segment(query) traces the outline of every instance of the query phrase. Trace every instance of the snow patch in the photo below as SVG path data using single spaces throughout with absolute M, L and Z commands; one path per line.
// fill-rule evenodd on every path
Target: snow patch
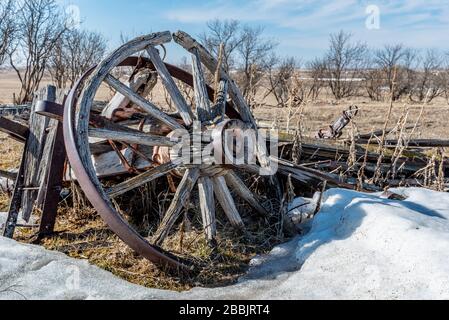
M 321 210 L 312 223 L 310 232 L 276 248 L 268 255 L 254 258 L 250 272 L 232 287 L 211 289 L 197 288 L 182 294 L 140 287 L 128 283 L 84 261 L 71 259 L 59 253 L 47 251 L 39 247 L 21 244 L 0 237 L 0 298 L 21 299 L 25 297 L 29 299 L 254 299 L 449 299 L 449 207 L 449 194 L 414 188 L 391 190 L 406 197 L 404 201 L 382 199 L 379 194 L 365 194 L 347 190 L 334 189 L 325 193 Z

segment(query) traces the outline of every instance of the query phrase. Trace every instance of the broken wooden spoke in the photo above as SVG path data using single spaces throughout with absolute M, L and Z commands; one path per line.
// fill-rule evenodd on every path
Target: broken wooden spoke
M 257 212 L 263 216 L 269 216 L 268 211 L 262 206 L 257 198 L 253 193 L 235 173 L 231 171 L 225 177 L 226 182 L 233 191 L 254 208 Z
M 188 34 L 182 31 L 178 31 L 173 35 L 174 41 L 183 47 L 191 53 L 193 48 L 197 49 L 200 57 L 201 61 L 213 75 L 217 70 L 220 70 L 220 77 L 225 80 L 229 82 L 230 93 L 242 117 L 242 121 L 249 122 L 256 124 L 250 110 L 243 96 L 235 83 L 223 69 L 224 68 L 218 68 L 218 61 L 199 43 Z
M 231 224 L 235 228 L 240 230 L 244 229 L 244 224 L 242 219 L 236 207 L 234 200 L 230 191 L 227 185 L 224 177 L 216 177 L 212 179 L 215 194 L 219 202 Z
M 198 52 L 195 47 L 192 51 L 192 73 L 194 80 L 194 85 L 195 99 L 196 109 L 198 120 L 202 122 L 206 121 L 211 120 L 211 111 L 209 98 L 207 90 L 206 83 L 201 63 Z
M 191 193 L 194 187 L 200 176 L 200 170 L 196 168 L 192 169 L 188 169 L 185 174 L 179 186 L 172 202 L 156 232 L 153 238 L 154 244 L 161 246 L 166 238 L 169 234 L 174 225 L 179 218 L 184 208 L 187 204 Z
M 225 80 L 221 80 L 218 86 L 218 90 L 216 94 L 216 102 L 211 111 L 212 115 L 211 119 L 217 119 L 217 121 L 223 121 L 225 117 L 226 113 L 227 98 L 228 92 L 228 82 Z

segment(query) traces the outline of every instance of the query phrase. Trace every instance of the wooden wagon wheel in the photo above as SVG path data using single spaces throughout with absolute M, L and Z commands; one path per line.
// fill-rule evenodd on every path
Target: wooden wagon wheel
M 95 68 L 91 69 L 73 88 L 67 100 L 64 118 L 64 135 L 68 156 L 76 177 L 89 200 L 112 230 L 135 251 L 152 262 L 172 267 L 192 268 L 190 261 L 163 250 L 161 246 L 179 218 L 196 186 L 198 190 L 204 230 L 208 241 L 214 243 L 217 231 L 215 219 L 215 198 L 217 199 L 230 222 L 235 228 L 243 228 L 244 224 L 237 209 L 229 188 L 262 214 L 267 214 L 257 198 L 228 165 L 203 164 L 185 164 L 183 158 L 162 156 L 157 150 L 169 150 L 180 141 L 173 138 L 173 132 L 180 130 L 191 132 L 194 125 L 204 132 L 209 132 L 212 144 L 220 150 L 224 148 L 223 131 L 230 128 L 238 134 L 248 127 L 255 128 L 254 119 L 238 88 L 226 73 L 221 70 L 221 81 L 213 107 L 213 92 L 206 84 L 203 65 L 213 73 L 217 70 L 218 63 L 205 49 L 188 35 L 182 32 L 178 32 L 172 36 L 170 32 L 161 32 L 137 38 L 124 45 L 114 52 Z M 183 176 L 171 204 L 154 233 L 148 237 L 142 237 L 113 206 L 113 198 L 135 189 L 159 178 L 166 176 L 175 171 Z M 134 172 L 137 176 L 111 187 L 105 187 L 99 179 L 92 158 L 92 138 L 110 141 L 116 151 L 120 151 L 120 146 L 132 146 L 139 145 L 156 148 L 152 153 L 159 158 L 144 172 Z M 138 59 L 131 56 L 143 52 L 147 52 L 152 67 L 157 73 L 177 110 L 177 114 L 169 114 L 124 83 L 112 76 L 111 71 L 118 66 L 128 66 L 135 65 Z M 167 130 L 137 130 L 127 125 L 111 121 L 94 113 L 94 97 L 103 82 L 134 104 L 149 118 L 156 120 Z M 164 63 L 155 47 L 174 40 L 192 54 L 192 78 L 181 71 Z M 184 82 L 193 86 L 195 95 L 195 108 L 188 105 L 173 78 L 177 78 Z M 259 164 L 266 166 L 268 161 L 264 154 L 264 148 L 256 147 L 254 151 L 259 157 Z M 230 105 L 226 108 L 228 92 L 238 113 Z M 258 170 L 254 164 L 251 170 Z M 189 152 L 195 153 L 193 146 Z M 225 109 L 228 117 L 224 115 Z

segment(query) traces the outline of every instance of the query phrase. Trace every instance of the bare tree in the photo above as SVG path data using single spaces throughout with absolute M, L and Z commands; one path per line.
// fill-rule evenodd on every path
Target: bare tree
M 242 42 L 237 48 L 239 54 L 240 66 L 239 70 L 241 73 L 239 84 L 242 90 L 244 95 L 248 102 L 254 97 L 264 74 L 268 68 L 269 58 L 271 54 L 278 44 L 270 39 L 265 39 L 263 36 L 264 29 L 261 27 L 244 26 L 242 30 Z
M 316 58 L 308 63 L 308 68 L 310 71 L 310 75 L 311 81 L 310 79 L 308 98 L 314 100 L 318 99 L 320 93 L 324 86 L 323 80 L 325 76 L 326 66 L 326 61 L 320 58 Z
M 238 71 L 236 76 L 239 87 L 240 86 L 247 101 L 251 104 L 254 100 L 257 90 L 261 86 L 261 82 L 267 69 L 269 57 L 273 50 L 277 45 L 274 41 L 264 38 L 263 34 L 264 30 L 262 27 L 254 27 L 246 25 L 242 26 L 239 21 L 233 20 L 220 20 L 216 19 L 207 23 L 207 31 L 199 36 L 201 43 L 218 58 L 221 45 L 222 47 L 223 66 L 227 72 Z
M 430 102 L 437 97 L 443 94 L 444 88 L 444 79 L 440 78 L 444 76 L 443 57 L 438 51 L 431 49 L 426 51 L 424 57 L 422 58 L 421 69 L 417 74 L 414 83 L 413 89 L 411 95 L 412 101 L 423 102 L 426 98 L 429 103 Z
M 367 94 L 372 101 L 380 101 L 383 99 L 384 93 L 385 82 L 383 70 L 379 69 L 376 59 L 373 54 L 368 54 L 366 60 L 366 67 L 363 72 L 364 84 L 365 90 Z
M 375 63 L 378 67 L 382 69 L 386 78 L 387 83 L 390 90 L 391 91 L 394 86 L 393 82 L 395 70 L 402 60 L 405 54 L 405 50 L 402 44 L 398 44 L 396 45 L 385 45 L 383 49 L 377 50 L 375 54 Z
M 356 93 L 358 86 L 355 81 L 358 76 L 359 78 L 363 68 L 367 51 L 366 45 L 359 42 L 355 43 L 351 42 L 352 35 L 341 30 L 339 33 L 330 35 L 330 45 L 327 53 L 325 57 L 326 63 L 326 76 L 328 79 L 328 84 L 334 96 L 337 100 L 351 96 Z
M 104 57 L 107 47 L 107 41 L 101 34 L 93 32 L 75 29 L 67 32 L 57 41 L 49 61 L 49 70 L 54 81 L 59 88 L 65 88 L 68 84 L 71 88 L 78 78 L 92 66 L 100 61 Z
M 1 0 L 0 3 L 0 67 L 4 62 L 7 54 L 11 47 L 16 30 L 16 26 L 14 18 L 15 10 L 15 4 L 14 0 Z
M 277 103 L 277 107 L 283 107 L 287 104 L 289 97 L 289 92 L 292 85 L 292 81 L 296 71 L 298 67 L 297 61 L 293 58 L 289 58 L 281 59 L 274 55 L 272 55 L 269 60 L 267 66 L 267 81 L 268 87 L 264 99 L 270 95 L 273 95 Z
M 445 55 L 444 62 L 444 69 L 440 77 L 442 84 L 443 91 L 444 97 L 445 97 L 448 104 L 449 104 L 449 53 L 448 51 Z
M 416 51 L 405 47 L 399 43 L 395 45 L 385 45 L 383 49 L 377 50 L 375 53 L 374 60 L 376 67 L 382 71 L 385 84 L 389 89 L 391 95 L 395 101 L 405 95 L 410 95 L 412 90 L 415 73 L 418 61 L 418 56 Z M 396 83 L 392 82 L 396 79 Z
M 218 19 L 207 22 L 207 32 L 200 35 L 200 41 L 207 49 L 217 57 L 218 57 L 221 44 L 224 46 L 223 59 L 223 67 L 228 71 L 232 69 L 235 65 L 236 59 L 235 55 L 237 49 L 241 44 L 243 40 L 242 38 L 240 21 L 232 20 L 227 20 L 223 21 Z
M 397 78 L 395 87 L 396 91 L 393 96 L 394 100 L 397 100 L 404 96 L 410 98 L 412 93 L 415 81 L 417 77 L 417 71 L 419 67 L 420 60 L 418 51 L 413 49 L 407 48 L 404 52 L 404 56 L 402 64 L 397 68 L 397 72 L 396 76 Z
M 17 22 L 17 40 L 13 51 L 9 53 L 10 61 L 11 65 L 18 75 L 21 85 L 20 93 L 16 103 L 24 103 L 32 100 L 33 94 L 37 90 L 46 70 L 49 60 L 56 45 L 63 35 L 67 30 L 66 22 L 55 0 L 23 0 L 15 18 Z

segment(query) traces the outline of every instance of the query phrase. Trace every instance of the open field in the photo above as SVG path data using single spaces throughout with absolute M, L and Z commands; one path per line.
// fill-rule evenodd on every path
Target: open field
M 379 102 L 372 102 L 365 98 L 355 98 L 357 99 L 344 100 L 336 104 L 325 101 L 316 102 L 304 105 L 302 116 L 295 115 L 290 121 L 291 127 L 296 127 L 299 119 L 302 119 L 301 124 L 305 136 L 313 137 L 319 129 L 325 128 L 338 118 L 339 115 L 351 105 L 357 105 L 361 111 L 356 118 L 355 123 L 360 133 L 368 133 L 374 130 L 382 129 L 389 107 L 389 103 Z M 449 139 L 449 130 L 446 119 L 449 117 L 449 106 L 444 99 L 438 99 L 424 107 L 424 112 L 420 122 L 421 126 L 416 133 L 415 138 L 444 139 Z M 418 104 L 413 104 L 405 102 L 397 102 L 394 104 L 392 116 L 389 122 L 389 127 L 394 127 L 405 113 L 408 113 L 408 125 L 414 125 L 418 119 L 423 106 Z M 288 109 L 262 107 L 254 110 L 257 119 L 265 123 L 278 122 L 281 127 L 285 127 L 289 113 Z
M 285 127 L 290 114 L 294 116 L 290 120 L 290 125 L 292 129 L 296 127 L 300 118 L 302 119 L 301 124 L 303 135 L 313 137 L 318 130 L 327 127 L 345 110 L 351 105 L 356 105 L 360 108 L 360 112 L 355 121 L 359 133 L 371 132 L 373 128 L 378 130 L 382 128 L 389 108 L 389 102 L 374 102 L 365 97 L 360 97 L 342 100 L 337 102 L 325 93 L 319 100 L 305 104 L 302 111 L 266 106 L 275 104 L 270 97 L 266 101 L 254 110 L 257 119 L 265 125 Z M 449 129 L 446 124 L 449 117 L 449 104 L 444 98 L 438 98 L 424 106 L 424 112 L 420 123 L 421 125 L 414 138 L 449 139 Z M 393 128 L 404 114 L 408 112 L 408 125 L 414 125 L 418 119 L 423 105 L 408 101 L 399 101 L 394 103 L 393 113 L 388 126 Z M 0 74 L 0 104 L 12 103 L 13 94 L 19 92 L 20 85 L 14 72 L 2 70 Z M 162 89 L 159 84 L 155 89 L 154 100 L 161 106 L 166 105 Z M 102 100 L 109 100 L 113 93 L 104 86 L 95 99 Z M 50 79 L 46 76 L 42 85 L 50 83 Z

